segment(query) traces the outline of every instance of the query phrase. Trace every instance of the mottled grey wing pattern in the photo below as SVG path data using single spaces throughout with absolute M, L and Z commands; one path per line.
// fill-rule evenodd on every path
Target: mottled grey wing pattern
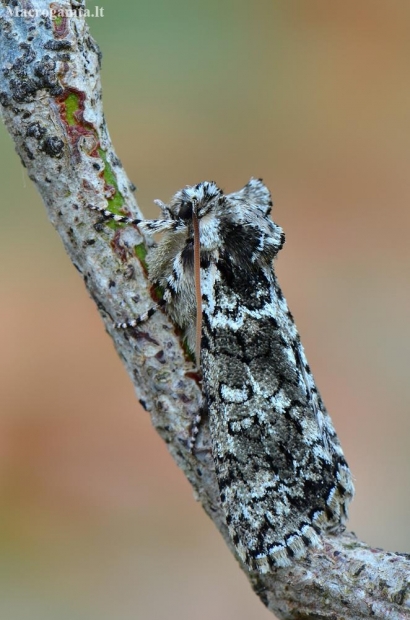
M 353 492 L 349 470 L 328 415 L 319 409 L 321 404 L 292 319 L 270 266 L 255 265 L 253 269 L 232 263 L 229 247 L 220 252 L 216 263 L 204 270 L 204 282 L 207 293 L 204 297 L 201 362 L 205 396 L 209 410 L 213 454 L 222 501 L 230 533 L 241 557 L 253 570 L 268 571 L 270 567 L 288 565 L 293 558 L 304 556 L 307 546 L 320 544 L 319 534 L 321 530 L 338 529 L 347 516 L 346 509 Z

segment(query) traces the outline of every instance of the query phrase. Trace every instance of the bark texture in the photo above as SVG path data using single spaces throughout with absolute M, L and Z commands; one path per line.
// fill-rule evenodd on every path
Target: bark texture
M 114 322 L 143 313 L 152 303 L 153 292 L 147 280 L 142 259 L 147 243 L 137 231 L 98 225 L 98 216 L 87 208 L 88 204 L 103 206 L 115 212 L 141 217 L 133 196 L 133 189 L 112 146 L 103 115 L 100 76 L 101 53 L 90 35 L 81 12 L 82 2 L 51 3 L 44 0 L 0 0 L 0 100 L 2 116 L 23 164 L 44 200 L 50 219 L 60 235 L 71 259 L 82 276 L 134 384 L 140 402 L 151 414 L 153 423 L 192 485 L 196 496 L 234 554 L 223 516 L 213 466 L 207 420 L 202 423 L 195 454 L 190 454 L 185 445 L 190 433 L 191 422 L 200 405 L 201 393 L 194 367 L 184 353 L 178 333 L 165 315 L 159 311 L 136 336 L 114 329 Z M 336 537 L 325 537 L 323 550 L 310 553 L 307 560 L 262 576 L 245 570 L 254 589 L 265 605 L 281 619 L 306 620 L 410 619 L 410 556 L 370 548 L 347 533 Z M 49 10 L 67 9 L 73 16 L 58 15 L 50 19 Z M 25 15 L 16 16 L 15 10 L 26 11 Z

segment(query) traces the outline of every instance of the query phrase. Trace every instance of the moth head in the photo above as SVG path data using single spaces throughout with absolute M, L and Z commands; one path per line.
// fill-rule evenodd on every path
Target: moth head
M 170 205 L 171 218 L 182 220 L 188 224 L 192 219 L 195 214 L 198 219 L 202 218 L 206 215 L 216 211 L 224 203 L 225 197 L 221 189 L 213 182 L 202 182 L 194 186 L 188 186 L 178 192 L 174 197 Z

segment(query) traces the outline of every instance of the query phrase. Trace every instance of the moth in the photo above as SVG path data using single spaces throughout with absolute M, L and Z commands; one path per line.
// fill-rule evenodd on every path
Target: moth
M 164 290 L 162 305 L 172 320 L 181 328 L 202 372 L 204 401 L 209 414 L 212 450 L 221 501 L 230 535 L 239 556 L 249 569 L 265 573 L 276 567 L 288 566 L 295 560 L 305 557 L 308 547 L 321 547 L 321 534 L 343 531 L 354 489 L 351 474 L 332 423 L 316 387 L 294 322 L 276 278 L 273 262 L 285 241 L 283 230 L 270 219 L 272 203 L 270 193 L 262 180 L 253 179 L 240 191 L 226 195 L 212 181 L 181 189 L 168 204 L 158 202 L 162 212 L 161 220 L 136 221 L 100 209 L 108 219 L 134 224 L 149 233 L 163 232 L 162 238 L 147 256 L 150 281 Z M 155 311 L 155 307 L 143 316 L 120 324 L 123 328 L 136 326 Z

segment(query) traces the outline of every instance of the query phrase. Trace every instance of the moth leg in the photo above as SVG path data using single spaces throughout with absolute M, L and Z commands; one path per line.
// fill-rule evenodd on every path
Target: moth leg
M 91 210 L 96 211 L 101 214 L 103 223 L 104 221 L 112 221 L 130 226 L 135 226 L 139 228 L 139 230 L 151 234 L 168 230 L 173 230 L 173 231 L 185 229 L 186 225 L 183 220 L 161 219 L 148 220 L 142 219 L 135 219 L 113 213 L 103 207 L 88 204 L 87 207 Z
M 88 204 L 87 207 L 91 210 L 96 211 L 101 214 L 104 221 L 113 221 L 129 225 L 133 225 L 137 226 L 144 220 L 130 218 L 126 216 L 122 216 L 111 212 L 103 207 L 99 207 L 94 205 Z
M 115 326 L 118 329 L 125 329 L 134 328 L 144 323 L 150 319 L 155 313 L 159 309 L 166 305 L 166 300 L 162 299 L 154 305 L 146 312 L 132 319 L 127 319 L 124 321 L 116 323 Z
M 187 442 L 188 451 L 189 450 L 192 454 L 194 449 L 198 433 L 199 433 L 199 426 L 201 422 L 202 418 L 201 414 L 199 412 L 193 419 L 190 432 L 190 436 Z
M 123 329 L 134 328 L 143 323 L 149 320 L 155 313 L 158 309 L 162 309 L 166 307 L 168 303 L 172 298 L 173 292 L 175 289 L 175 281 L 172 279 L 166 283 L 163 292 L 162 298 L 146 312 L 132 319 L 127 319 L 124 321 L 116 323 L 116 328 Z M 153 284 L 159 284 L 158 282 Z
M 202 404 L 197 414 L 193 418 L 190 432 L 190 436 L 187 442 L 187 446 L 190 452 L 193 453 L 200 428 L 201 423 L 207 413 L 207 409 L 205 404 Z

